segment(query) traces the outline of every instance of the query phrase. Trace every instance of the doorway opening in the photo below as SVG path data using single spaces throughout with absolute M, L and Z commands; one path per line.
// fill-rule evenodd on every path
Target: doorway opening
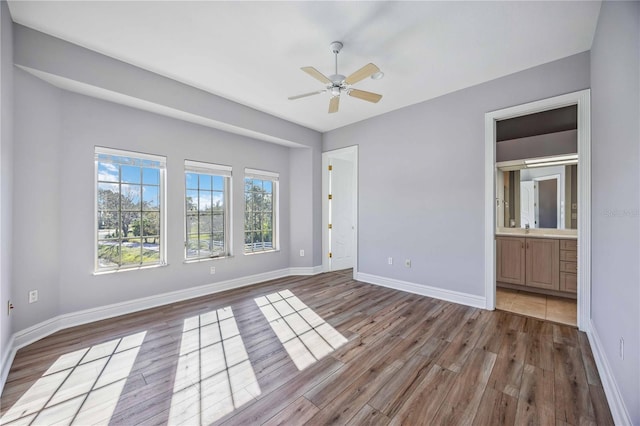
M 353 277 L 357 275 L 357 241 L 358 157 L 358 146 L 344 148 L 325 152 L 322 155 L 323 178 L 322 182 L 323 254 L 323 268 L 325 272 L 338 270 L 353 269 Z
M 490 112 L 485 114 L 485 284 L 486 308 L 492 310 L 496 308 L 496 282 L 513 280 L 519 284 L 523 280 L 533 286 L 549 290 L 551 285 L 558 285 L 561 291 L 572 291 L 576 293 L 577 307 L 577 327 L 583 331 L 588 330 L 590 318 L 590 297 L 591 293 L 590 266 L 591 224 L 590 195 L 590 89 Z M 515 168 L 499 170 L 496 161 L 497 122 L 545 112 L 570 106 L 577 107 L 577 161 L 560 161 L 568 158 L 548 158 L 530 161 L 528 167 L 541 166 L 543 162 L 550 166 L 563 165 L 568 172 L 571 165 L 577 164 L 576 179 L 577 183 L 576 200 L 568 203 L 566 196 L 557 196 L 562 190 L 565 194 L 573 180 L 566 179 L 564 184 L 552 180 L 548 185 L 545 203 L 552 206 L 555 191 L 555 214 L 547 214 L 545 220 L 555 221 L 557 228 L 553 235 L 567 233 L 568 226 L 577 228 L 577 241 L 569 238 L 546 238 L 542 229 L 513 230 L 514 234 L 500 240 L 510 229 L 503 229 L 499 238 L 499 222 L 504 227 L 528 228 L 521 221 L 520 184 L 512 180 L 511 188 L 518 189 L 516 196 L 505 203 L 506 198 L 496 189 L 498 180 L 508 176 L 503 170 L 515 170 Z M 531 221 L 540 220 L 539 207 L 537 212 L 534 204 Z M 543 263 L 553 265 L 549 268 L 531 267 Z M 497 265 L 499 257 L 510 261 Z M 533 190 L 532 196 L 535 205 L 536 196 Z

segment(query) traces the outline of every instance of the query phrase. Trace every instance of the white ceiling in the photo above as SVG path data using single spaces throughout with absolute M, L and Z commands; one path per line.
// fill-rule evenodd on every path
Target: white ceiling
M 298 2 L 128 1 L 97 2 L 93 1 L 9 1 L 12 18 L 16 22 L 285 119 L 319 131 L 326 131 L 590 49 L 600 8 L 600 1 L 428 2 Z M 289 102 L 286 97 L 321 89 L 323 85 L 301 71 L 301 66 L 313 66 L 327 75 L 333 74 L 333 57 L 328 44 L 335 40 L 343 41 L 344 47 L 339 57 L 339 72 L 347 75 L 369 62 L 377 64 L 386 75 L 382 80 L 367 79 L 357 84 L 357 88 L 384 94 L 377 105 L 348 97 L 343 97 L 338 114 L 328 114 L 328 93 Z

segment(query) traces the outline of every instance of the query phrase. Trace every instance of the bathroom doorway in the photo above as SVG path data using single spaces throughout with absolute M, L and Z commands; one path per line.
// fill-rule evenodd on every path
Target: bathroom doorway
M 543 309 L 545 319 L 563 322 L 560 318 L 547 318 L 547 313 L 564 315 L 556 306 L 558 301 L 563 302 L 570 298 L 556 299 L 573 291 L 575 295 L 575 322 L 581 330 L 587 329 L 590 316 L 590 143 L 590 90 L 582 91 L 491 112 L 485 114 L 485 272 L 486 308 L 493 309 L 508 306 L 510 310 L 520 305 L 519 295 L 525 294 L 530 301 L 537 297 L 538 315 Z M 543 201 L 545 225 L 556 222 L 556 231 L 546 236 L 544 229 L 506 229 L 511 226 L 502 224 L 507 241 L 500 243 L 498 220 L 510 217 L 510 222 L 520 222 L 520 197 L 507 200 L 500 197 L 496 185 L 498 178 L 503 179 L 496 160 L 497 122 L 572 106 L 577 109 L 576 142 L 577 153 L 569 158 L 562 158 L 558 155 L 535 155 L 518 157 L 515 143 L 509 147 L 515 158 L 529 158 L 528 164 L 510 164 L 511 170 L 527 169 L 542 166 L 564 166 L 568 177 L 564 183 L 555 182 L 555 210 L 552 206 L 552 195 L 546 194 Z M 572 184 L 576 184 L 575 203 L 566 197 L 558 197 L 558 193 L 567 189 Z M 540 193 L 536 199 L 534 194 L 534 222 L 540 222 Z M 562 229 L 575 222 L 576 238 L 564 234 L 570 230 Z M 496 282 L 500 273 L 507 285 L 497 290 Z M 498 263 L 500 257 L 508 260 L 500 271 Z M 573 175 L 568 166 L 577 165 L 577 176 Z M 497 307 L 496 294 L 505 296 Z M 509 247 L 513 251 L 505 255 L 504 247 Z M 530 295 L 528 290 L 535 290 L 536 295 Z M 553 210 L 555 215 L 550 214 L 547 209 Z M 514 280 L 515 284 L 510 284 L 509 280 Z M 542 268 L 541 264 L 549 265 Z

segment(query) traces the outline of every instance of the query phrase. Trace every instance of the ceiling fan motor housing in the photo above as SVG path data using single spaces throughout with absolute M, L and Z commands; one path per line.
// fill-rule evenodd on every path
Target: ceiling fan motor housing
M 334 74 L 327 77 L 330 79 L 334 86 L 337 85 L 341 85 L 346 78 L 346 76 L 339 74 Z

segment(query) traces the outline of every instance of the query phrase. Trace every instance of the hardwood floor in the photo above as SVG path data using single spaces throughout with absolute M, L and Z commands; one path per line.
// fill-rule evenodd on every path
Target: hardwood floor
M 486 311 L 353 281 L 349 270 L 308 277 L 290 277 L 60 331 L 17 352 L 0 403 L 1 424 L 106 424 L 122 425 L 189 424 L 341 424 L 415 424 L 511 425 L 534 424 L 614 424 L 605 397 L 586 336 L 574 328 L 500 311 Z

